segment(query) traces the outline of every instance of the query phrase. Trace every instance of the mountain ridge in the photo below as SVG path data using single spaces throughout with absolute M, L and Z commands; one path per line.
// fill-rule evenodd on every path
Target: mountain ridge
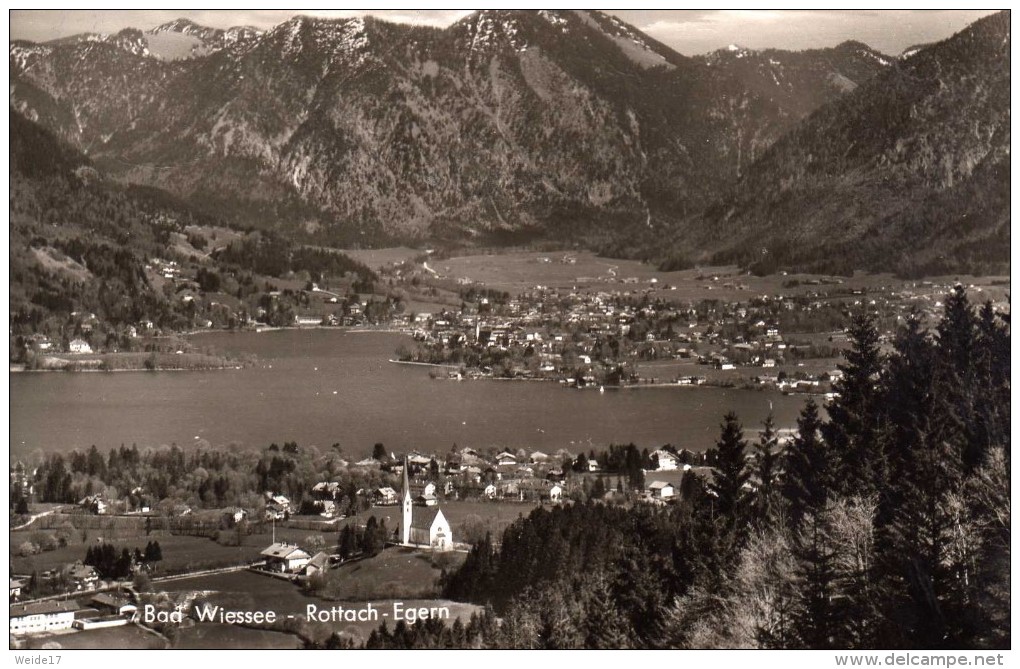
M 753 184 L 764 156 L 823 110 L 920 57 L 895 58 L 850 40 L 830 48 L 801 51 L 726 49 L 695 57 L 682 56 L 614 16 L 582 10 L 482 10 L 443 29 L 406 26 L 370 17 L 332 19 L 297 16 L 269 30 L 241 38 L 173 60 L 131 51 L 137 30 L 113 40 L 73 40 L 55 45 L 11 44 L 11 106 L 87 152 L 104 169 L 121 180 L 164 188 L 227 220 L 273 228 L 315 243 L 366 245 L 433 240 L 463 241 L 540 236 L 624 249 L 638 245 L 634 233 L 690 237 L 705 245 L 685 252 L 750 258 L 701 230 L 719 229 L 716 214 L 706 214 L 735 183 Z M 177 34 L 209 44 L 229 33 L 176 19 L 145 34 Z M 750 223 L 731 228 L 751 238 Z M 661 249 L 672 244 L 660 239 L 645 246 Z M 868 94 L 887 95 L 874 86 Z

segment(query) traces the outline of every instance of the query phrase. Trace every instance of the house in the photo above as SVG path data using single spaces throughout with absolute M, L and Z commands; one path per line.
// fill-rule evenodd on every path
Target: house
M 657 459 L 657 471 L 675 471 L 679 465 L 679 460 L 675 455 L 668 451 L 660 449 L 653 452 L 651 456 L 653 459 Z
M 107 510 L 107 504 L 98 496 L 87 496 L 78 502 L 78 506 L 88 513 L 99 515 L 105 514 Z
M 543 463 L 549 460 L 549 456 L 545 453 L 538 451 L 536 451 L 531 454 L 530 459 L 531 463 L 536 464 Z
M 27 579 L 17 578 L 10 577 L 9 581 L 10 587 L 10 601 L 17 601 L 21 596 L 22 591 L 28 583 Z
M 287 497 L 282 495 L 274 495 L 266 492 L 267 501 L 283 509 L 288 510 L 290 509 L 291 503 Z
M 93 566 L 85 565 L 80 561 L 75 562 L 67 568 L 67 579 L 74 585 L 77 590 L 91 589 L 97 586 L 99 582 L 99 575 L 97 571 Z
M 294 573 L 299 571 L 310 561 L 311 556 L 296 545 L 285 542 L 278 542 L 261 551 L 260 555 L 265 558 L 266 570 L 284 573 Z
M 507 451 L 503 451 L 496 456 L 496 461 L 497 465 L 516 465 L 517 460 L 515 455 Z
M 130 617 L 137 612 L 138 607 L 126 599 L 109 593 L 99 593 L 91 598 L 90 605 L 104 615 L 116 615 Z
M 654 499 L 663 500 L 672 499 L 675 494 L 675 490 L 672 484 L 660 481 L 654 481 L 648 485 L 648 494 Z
M 93 352 L 89 343 L 81 339 L 75 339 L 70 341 L 69 346 L 69 352 L 79 354 L 88 354 Z
M 438 499 L 433 492 L 433 494 L 424 493 L 415 498 L 415 505 L 420 506 L 438 506 Z
M 228 519 L 230 523 L 235 524 L 246 519 L 248 514 L 246 510 L 238 507 L 231 507 L 224 510 L 223 514 L 224 518 Z
M 10 635 L 27 635 L 68 629 L 72 627 L 77 612 L 81 607 L 72 601 L 41 601 L 11 605 L 9 610 L 10 628 Z
M 322 510 L 319 515 L 325 518 L 332 518 L 336 515 L 337 511 L 337 506 L 335 502 L 331 500 L 325 500 L 321 502 L 322 506 Z
M 322 481 L 317 483 L 313 486 L 312 491 L 317 497 L 334 497 L 340 490 L 340 482 L 332 482 Z
M 398 496 L 396 491 L 390 486 L 378 488 L 374 493 L 374 501 L 377 506 L 396 505 L 398 502 Z
M 265 506 L 265 512 L 264 516 L 266 520 L 282 520 L 286 518 L 287 510 L 271 502 Z
M 303 574 L 310 577 L 325 572 L 329 566 L 329 556 L 327 553 L 320 551 L 308 560 L 303 569 Z
M 420 507 L 416 507 L 412 504 L 411 489 L 407 472 L 407 463 L 405 457 L 405 465 L 402 478 L 402 496 L 401 539 L 403 545 L 430 547 L 435 550 L 446 551 L 453 549 L 453 536 L 449 523 L 438 506 L 438 501 L 435 505 Z

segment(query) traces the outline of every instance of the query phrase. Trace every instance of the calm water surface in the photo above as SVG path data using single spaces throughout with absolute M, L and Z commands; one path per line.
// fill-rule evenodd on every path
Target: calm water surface
M 11 450 L 13 458 L 39 449 L 65 451 L 94 444 L 103 449 L 122 444 L 145 446 L 201 443 L 260 446 L 287 441 L 326 447 L 338 441 L 349 455 L 366 456 L 377 441 L 396 451 L 412 448 L 446 452 L 451 446 L 535 448 L 546 451 L 603 448 L 611 442 L 653 447 L 668 443 L 699 450 L 713 445 L 724 412 L 735 409 L 749 431 L 758 428 L 772 402 L 778 425 L 792 427 L 805 398 L 769 392 L 707 388 L 651 388 L 617 391 L 568 390 L 552 382 L 452 381 L 429 379 L 428 368 L 388 363 L 396 347 L 410 339 L 399 334 L 324 330 L 260 332 L 214 333 L 193 337 L 196 345 L 258 356 L 257 366 L 240 370 L 197 372 L 76 373 L 10 374 Z

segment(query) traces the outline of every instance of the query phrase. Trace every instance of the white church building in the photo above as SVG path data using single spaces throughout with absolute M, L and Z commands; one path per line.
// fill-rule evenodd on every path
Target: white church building
M 402 502 L 401 543 L 406 546 L 427 547 L 440 551 L 447 551 L 453 549 L 453 538 L 449 523 L 438 506 L 417 506 L 413 505 L 408 473 L 408 462 L 405 456 L 402 485 Z

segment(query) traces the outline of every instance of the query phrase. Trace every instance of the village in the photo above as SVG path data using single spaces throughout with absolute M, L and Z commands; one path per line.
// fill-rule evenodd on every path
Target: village
M 344 565 L 394 550 L 409 550 L 427 555 L 464 554 L 479 537 L 479 514 L 501 514 L 511 518 L 536 506 L 566 504 L 592 499 L 606 503 L 667 505 L 680 500 L 682 487 L 713 475 L 704 455 L 669 446 L 641 454 L 632 446 L 605 453 L 547 453 L 523 450 L 494 452 L 463 448 L 441 456 L 411 452 L 400 458 L 381 452 L 348 465 L 350 472 L 366 473 L 384 485 L 357 489 L 353 506 L 347 498 L 349 480 L 321 480 L 312 485 L 299 503 L 276 491 L 263 493 L 251 508 L 200 509 L 152 500 L 140 488 L 117 500 L 98 494 L 85 496 L 74 505 L 51 505 L 12 533 L 12 543 L 22 536 L 45 537 L 46 531 L 29 532 L 33 524 L 63 518 L 60 527 L 81 528 L 130 523 L 149 528 L 152 536 L 143 550 L 130 551 L 121 540 L 92 539 L 85 558 L 26 574 L 13 571 L 10 577 L 10 635 L 19 644 L 41 637 L 155 622 L 185 621 L 176 608 L 166 609 L 166 601 L 154 596 L 164 584 L 191 577 L 244 571 L 292 583 L 295 588 L 312 591 Z M 251 558 L 238 563 L 236 553 L 220 563 L 207 563 L 197 570 L 171 567 L 175 532 L 193 532 L 209 518 L 227 534 L 248 534 Z M 22 511 L 30 510 L 36 474 L 19 462 L 10 471 L 11 488 L 25 493 Z M 12 545 L 12 552 L 22 566 L 51 548 L 45 545 Z M 624 458 L 642 464 L 638 480 L 625 470 Z M 71 540 L 59 530 L 52 534 L 54 546 Z M 143 610 L 160 612 L 144 619 Z M 297 528 L 311 532 L 302 538 Z

